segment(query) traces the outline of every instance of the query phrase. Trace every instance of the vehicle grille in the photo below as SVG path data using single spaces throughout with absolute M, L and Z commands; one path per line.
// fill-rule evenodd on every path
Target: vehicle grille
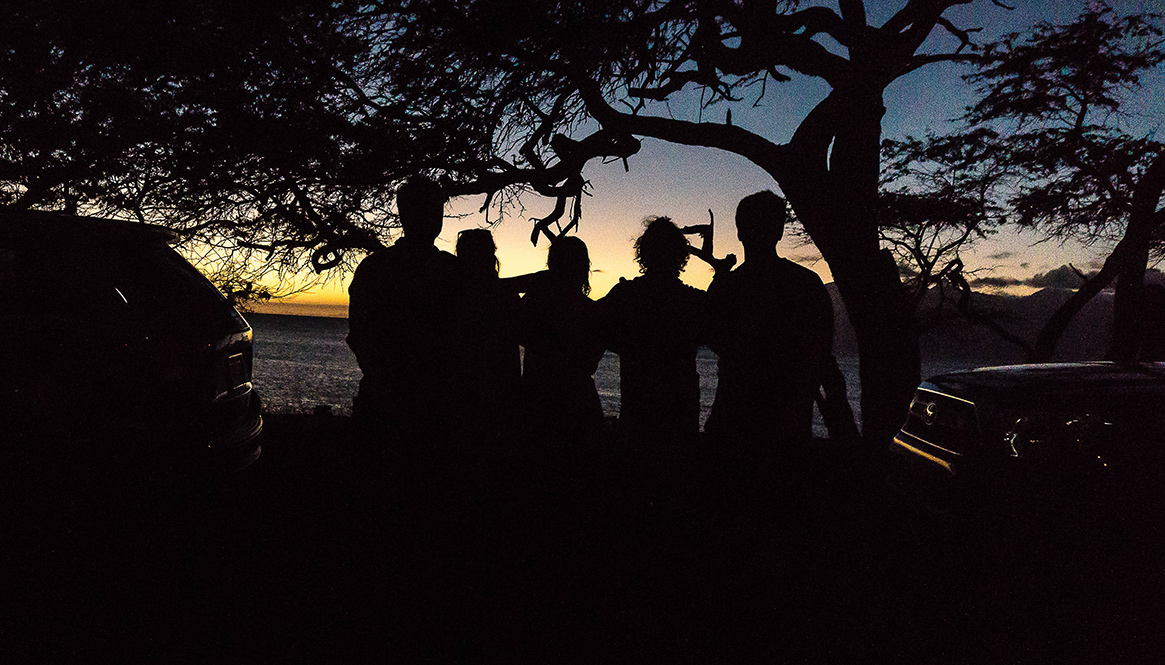
M 975 404 L 963 399 L 919 387 L 910 406 L 910 413 L 901 430 L 927 443 L 950 452 L 961 455 L 979 448 L 981 436 Z

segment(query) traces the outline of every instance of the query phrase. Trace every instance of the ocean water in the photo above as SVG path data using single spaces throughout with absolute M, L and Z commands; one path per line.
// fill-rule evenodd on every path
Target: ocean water
M 254 380 L 263 397 L 266 411 L 274 413 L 297 413 L 310 412 L 321 406 L 329 407 L 337 415 L 350 415 L 352 398 L 357 390 L 361 373 L 354 356 L 344 341 L 349 327 L 347 319 L 251 313 L 245 316 L 254 329 Z M 605 413 L 614 416 L 619 413 L 619 357 L 608 352 L 601 360 L 595 379 Z M 715 393 L 715 355 L 705 350 L 698 360 L 702 391 L 702 409 L 705 413 Z
M 263 398 L 268 413 L 308 413 L 319 407 L 329 407 L 336 415 L 350 415 L 352 401 L 362 373 L 345 341 L 348 327 L 348 319 L 252 313 L 245 316 L 254 329 L 254 381 Z M 601 360 L 595 376 L 595 383 L 606 414 L 615 417 L 619 411 L 619 357 L 608 352 Z M 716 393 L 716 355 L 702 348 L 696 358 L 701 388 L 701 426 L 706 419 Z M 847 382 L 848 395 L 860 423 L 858 358 L 841 357 L 838 363 Z M 940 359 L 924 362 L 923 376 L 966 368 L 965 364 Z M 826 436 L 820 417 L 816 414 L 814 426 L 815 436 Z
M 320 406 L 331 407 L 335 414 L 350 415 L 352 398 L 356 391 L 362 373 L 345 341 L 348 328 L 348 319 L 262 314 L 253 313 L 244 315 L 254 330 L 254 382 L 263 399 L 265 410 L 272 413 L 307 413 Z

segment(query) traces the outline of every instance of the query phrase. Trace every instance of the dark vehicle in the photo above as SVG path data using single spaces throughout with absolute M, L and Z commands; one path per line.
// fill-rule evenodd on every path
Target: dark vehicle
M 936 512 L 1047 515 L 1088 512 L 1132 522 L 1138 517 L 1153 522 L 1165 496 L 1162 435 L 1165 430 L 1165 363 L 1086 362 L 993 367 L 936 376 L 922 383 L 916 392 L 907 418 L 891 447 L 890 485 Z
M 252 384 L 252 332 L 250 326 L 207 279 L 170 247 L 176 236 L 163 226 L 47 213 L 0 211 L 0 366 L 0 414 L 4 458 L 43 466 L 109 464 L 119 468 L 140 464 L 184 473 L 233 471 L 246 466 L 259 457 L 262 425 L 259 397 Z

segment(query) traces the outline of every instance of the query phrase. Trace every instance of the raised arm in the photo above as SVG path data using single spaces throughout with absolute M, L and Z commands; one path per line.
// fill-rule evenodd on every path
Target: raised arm
M 539 271 L 500 279 L 502 288 L 512 293 L 521 294 L 525 293 L 533 289 L 538 283 L 547 279 L 549 274 L 547 270 Z
M 722 259 L 714 258 L 714 212 L 709 208 L 710 220 L 708 224 L 686 226 L 681 229 L 684 234 L 691 235 L 698 235 L 702 238 L 700 247 L 692 246 L 691 253 L 702 260 L 713 268 L 714 272 L 729 271 L 735 266 L 737 259 L 734 254 L 729 254 Z

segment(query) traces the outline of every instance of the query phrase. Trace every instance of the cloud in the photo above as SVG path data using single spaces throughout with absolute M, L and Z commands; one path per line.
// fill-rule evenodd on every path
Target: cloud
M 1003 288 L 1015 286 L 1025 286 L 1027 280 L 1013 278 L 997 277 L 982 277 L 970 281 L 971 286 L 983 286 L 991 288 Z
M 1082 283 L 1080 276 L 1074 268 L 1067 264 L 1053 270 L 1043 273 L 1038 273 L 1028 278 L 1008 277 L 984 277 L 971 280 L 971 285 L 992 288 L 1002 288 L 1022 286 L 1036 288 L 1052 288 L 1075 289 L 1080 287 Z M 1095 276 L 1095 272 L 1087 273 L 1087 277 Z

